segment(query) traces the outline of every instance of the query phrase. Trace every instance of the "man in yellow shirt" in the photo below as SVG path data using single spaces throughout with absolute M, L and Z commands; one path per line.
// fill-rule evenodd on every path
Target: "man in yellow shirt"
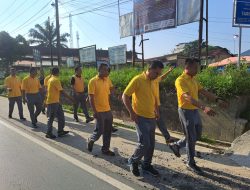
M 87 148 L 91 153 L 93 148 L 94 142 L 98 140 L 102 134 L 103 136 L 103 140 L 102 153 L 105 155 L 111 156 L 115 156 L 114 152 L 110 150 L 110 146 L 111 136 L 112 131 L 113 117 L 110 106 L 110 90 L 112 87 L 112 83 L 108 77 L 109 72 L 108 71 L 109 67 L 105 64 L 101 64 L 98 69 L 98 75 L 94 77 L 89 81 L 88 88 L 89 100 L 96 120 L 96 124 L 94 132 L 88 140 Z
M 33 67 L 31 68 L 30 69 L 30 75 L 26 77 L 23 79 L 21 89 L 22 89 L 23 103 L 25 104 L 27 100 L 27 104 L 30 115 L 31 123 L 32 121 L 32 126 L 33 128 L 37 128 L 37 118 L 41 112 L 42 108 L 42 99 L 40 93 L 42 90 L 40 83 L 40 82 L 37 77 L 37 69 Z M 36 111 L 35 109 L 36 107 Z
M 16 76 L 16 72 L 15 68 L 11 68 L 10 71 L 10 76 L 7 77 L 4 82 L 5 87 L 8 92 L 9 108 L 9 113 L 8 117 L 11 118 L 12 118 L 12 115 L 14 108 L 15 103 L 17 103 L 18 106 L 19 116 L 21 120 L 26 120 L 26 118 L 24 118 L 23 113 L 22 99 L 21 92 L 21 82 L 19 78 L 17 77 Z
M 86 98 L 84 90 L 84 80 L 82 76 L 82 70 L 80 66 L 79 66 L 75 68 L 75 74 L 71 79 L 71 84 L 73 93 L 73 97 L 75 101 L 74 108 L 74 118 L 76 122 L 79 122 L 77 113 L 79 105 L 79 103 L 81 107 L 86 119 L 86 123 L 88 123 L 94 120 L 94 118 L 90 117 L 88 111 L 86 104 Z
M 150 63 L 149 69 L 141 74 L 134 77 L 130 82 L 126 88 L 123 94 L 122 98 L 125 105 L 130 114 L 130 118 L 136 123 L 136 127 L 138 139 L 138 145 L 133 155 L 129 159 L 130 169 L 132 173 L 136 176 L 140 176 L 138 165 L 142 157 L 145 157 L 142 165 L 142 169 L 146 172 L 150 173 L 154 176 L 158 176 L 159 172 L 151 165 L 154 149 L 155 143 L 155 137 L 156 119 L 159 118 L 159 113 L 157 101 L 156 84 L 155 80 L 161 75 L 164 65 L 160 61 Z M 130 98 L 132 95 L 132 106 Z
M 55 118 L 56 116 L 58 120 L 58 137 L 61 137 L 69 133 L 69 131 L 64 131 L 65 124 L 65 120 L 64 113 L 62 107 L 60 103 L 60 95 L 62 94 L 67 98 L 74 102 L 72 98 L 66 93 L 64 91 L 61 85 L 61 83 L 59 79 L 59 69 L 55 66 L 52 70 L 52 75 L 50 79 L 48 80 L 47 95 L 46 103 L 47 105 L 47 110 L 48 120 L 47 124 L 48 130 L 47 128 L 46 138 L 48 138 L 53 139 L 57 137 L 52 133 L 53 129 L 52 125 Z
M 200 139 L 202 132 L 202 124 L 198 110 L 200 109 L 209 116 L 213 116 L 217 113 L 211 108 L 202 104 L 198 99 L 199 94 L 203 95 L 212 101 L 217 102 L 223 107 L 227 106 L 226 102 L 225 102 L 220 98 L 204 89 L 203 88 L 195 77 L 198 71 L 198 60 L 194 59 L 187 59 L 185 63 L 185 69 L 182 75 L 176 79 L 175 84 L 177 92 L 178 104 L 178 110 L 180 121 L 184 131 L 185 138 L 178 141 L 178 142 L 170 144 L 169 146 L 176 156 L 179 157 L 181 156 L 179 151 L 181 147 L 186 147 L 187 155 L 188 159 L 187 160 L 187 168 L 193 172 L 198 173 L 196 174 L 201 174 L 202 172 L 201 168 L 197 166 L 194 159 L 195 153 L 195 147 L 196 141 Z

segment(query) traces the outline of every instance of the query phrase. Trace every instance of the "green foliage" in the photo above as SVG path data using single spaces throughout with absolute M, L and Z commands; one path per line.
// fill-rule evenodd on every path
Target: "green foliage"
M 243 95 L 250 95 L 250 73 L 246 71 L 246 67 L 243 66 L 239 69 L 230 66 L 222 73 L 218 73 L 215 68 L 208 68 L 199 73 L 197 77 L 203 86 L 208 90 L 213 92 L 219 96 L 225 98 L 229 98 L 234 96 Z M 118 91 L 121 92 L 125 89 L 131 79 L 136 75 L 141 73 L 142 71 L 141 69 L 131 68 L 130 67 L 119 70 L 111 70 L 110 78 L 115 86 L 116 86 Z M 162 94 L 173 91 L 175 91 L 175 82 L 176 78 L 182 74 L 183 70 L 182 68 L 175 68 L 167 77 L 165 80 L 161 82 L 161 88 Z M 62 84 L 64 88 L 70 88 L 70 81 L 71 77 L 74 73 L 73 69 L 66 68 L 62 68 L 60 71 L 60 77 Z M 89 80 L 97 74 L 97 70 L 94 68 L 83 68 L 83 75 L 85 79 L 85 85 L 87 86 Z M 18 73 L 19 77 L 22 78 L 28 75 L 28 73 Z M 46 75 L 50 73 L 48 69 L 44 71 Z M 164 72 L 169 69 L 165 68 Z
M 203 86 L 207 89 L 213 92 L 219 96 L 226 98 L 227 97 L 232 97 L 238 95 L 249 95 L 250 93 L 250 73 L 246 71 L 246 67 L 242 67 L 239 69 L 230 66 L 222 73 L 217 73 L 215 69 L 213 68 L 209 68 L 202 71 L 198 76 L 199 79 Z

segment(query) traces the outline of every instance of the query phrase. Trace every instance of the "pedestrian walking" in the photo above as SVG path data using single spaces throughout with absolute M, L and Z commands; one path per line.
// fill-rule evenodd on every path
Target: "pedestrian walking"
M 45 104 L 46 92 L 44 84 L 45 77 L 44 75 L 44 71 L 42 67 L 40 69 L 40 74 L 39 78 L 40 84 L 42 88 L 42 90 L 40 94 L 42 99 L 42 113 L 45 114 L 45 106 L 46 108 Z

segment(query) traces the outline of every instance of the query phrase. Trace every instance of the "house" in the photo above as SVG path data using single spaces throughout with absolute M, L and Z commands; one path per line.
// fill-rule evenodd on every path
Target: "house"
M 212 63 L 213 64 L 209 64 L 209 67 L 225 67 L 227 65 L 231 64 L 236 65 L 238 61 L 238 57 L 230 57 L 225 59 L 224 59 L 220 61 Z M 244 63 L 250 64 L 250 56 L 242 56 L 241 59 L 242 62 L 246 62 Z

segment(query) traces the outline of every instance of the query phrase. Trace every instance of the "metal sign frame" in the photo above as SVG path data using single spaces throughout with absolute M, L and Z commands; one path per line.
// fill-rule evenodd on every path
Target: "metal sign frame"
M 238 24 L 234 21 L 236 21 L 236 13 L 237 5 L 237 1 L 240 1 L 238 0 L 234 0 L 233 3 L 233 12 L 232 23 L 232 27 L 239 27 L 246 28 L 250 28 L 250 22 L 249 25 L 243 24 Z
M 86 66 L 86 63 L 95 63 L 96 68 L 97 66 L 97 54 L 96 45 L 91 45 L 89 46 L 84 47 L 80 48 L 79 49 L 79 58 L 80 64 L 84 64 L 83 65 L 85 64 Z M 81 61 L 80 50 L 82 49 L 91 48 L 89 47 L 94 47 L 95 49 L 95 61 L 91 62 L 83 62 Z M 88 65 L 88 66 L 92 66 L 90 65 L 92 64 Z

